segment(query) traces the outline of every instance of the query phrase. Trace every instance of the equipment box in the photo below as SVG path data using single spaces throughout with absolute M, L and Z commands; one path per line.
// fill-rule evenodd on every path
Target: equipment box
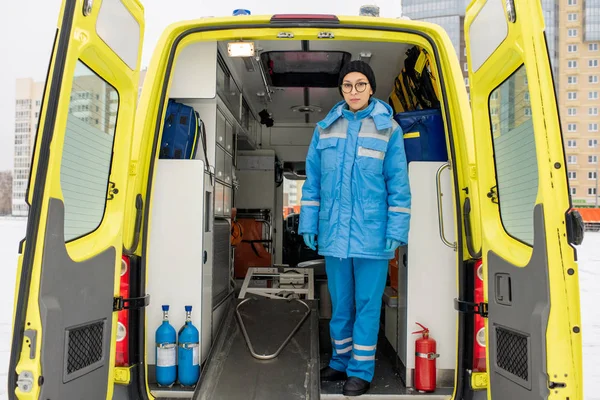
M 408 164 L 412 161 L 448 161 L 448 157 L 446 145 L 444 126 L 440 109 L 427 109 L 423 110 L 413 111 L 399 113 L 394 116 L 395 121 L 401 126 L 404 136 L 404 144 Z

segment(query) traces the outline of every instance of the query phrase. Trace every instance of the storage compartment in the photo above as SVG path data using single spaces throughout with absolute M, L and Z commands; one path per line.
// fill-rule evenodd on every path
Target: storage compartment
M 274 82 L 267 76 L 263 81 L 256 59 L 228 58 L 225 41 L 218 43 L 213 61 L 216 97 L 195 99 L 189 90 L 187 103 L 202 105 L 201 117 L 206 121 L 208 158 L 213 160 L 214 176 L 206 179 L 213 192 L 210 197 L 200 190 L 202 201 L 194 203 L 195 208 L 207 198 L 213 211 L 200 211 L 211 221 L 202 221 L 193 237 L 185 237 L 183 241 L 175 243 L 184 233 L 177 231 L 184 214 L 163 223 L 160 217 L 152 228 L 155 239 L 150 245 L 149 258 L 156 254 L 155 246 L 165 246 L 158 239 L 157 225 L 162 233 L 169 232 L 170 251 L 184 252 L 184 248 L 192 246 L 200 264 L 193 264 L 205 272 L 186 285 L 194 285 L 200 303 L 203 338 L 206 330 L 218 336 L 218 323 L 225 313 L 224 302 L 231 293 L 231 281 L 238 280 L 238 289 L 249 267 L 273 267 L 281 264 L 283 249 L 283 208 L 290 205 L 292 195 L 284 196 L 281 174 L 301 180 L 305 173 L 306 154 L 316 125 L 341 98 L 337 87 L 320 87 L 318 81 L 307 80 L 307 87 L 273 87 Z M 443 162 L 419 160 L 445 159 L 446 143 L 444 122 L 438 109 L 397 114 L 396 119 L 405 129 L 404 143 L 409 161 L 409 176 L 412 196 L 411 225 L 408 246 L 399 248 L 398 265 L 390 268 L 391 280 L 382 300 L 382 323 L 377 350 L 378 370 L 371 392 L 375 395 L 413 395 L 414 348 L 416 321 L 427 326 L 438 343 L 438 388 L 435 395 L 448 395 L 452 392 L 456 359 L 456 312 L 453 307 L 456 294 L 457 254 L 440 240 L 438 215 L 436 175 Z M 413 45 L 398 43 L 308 40 L 306 46 L 320 54 L 342 51 L 357 58 L 367 46 L 374 55 L 371 64 L 376 74 L 379 93 L 389 93 L 404 61 L 403 55 Z M 161 172 L 161 177 L 153 186 L 154 193 L 170 190 L 173 204 L 153 203 L 157 216 L 179 207 L 179 198 L 192 183 L 187 176 L 176 183 Z M 441 174 L 442 204 L 446 240 L 454 242 L 455 214 L 451 174 L 446 170 Z M 323 325 L 331 316 L 331 304 L 325 274 L 321 273 L 315 287 Z M 243 240 L 232 250 L 230 243 L 231 211 L 234 206 L 237 211 L 237 220 L 244 228 Z M 298 41 L 256 41 L 265 51 L 276 48 L 280 52 L 300 46 Z M 341 395 L 340 386 L 322 384 L 321 395 Z M 153 262 L 152 268 L 158 271 L 173 263 L 165 255 Z M 164 282 L 149 288 L 154 307 L 160 307 L 153 292 L 168 290 Z M 321 338 L 322 365 L 330 358 L 327 348 L 329 340 Z M 204 241 L 205 255 L 194 239 L 201 230 L 207 231 Z M 148 348 L 152 348 L 156 320 L 149 321 Z M 160 301 L 181 297 L 178 286 L 176 292 L 163 293 Z M 302 188 L 298 185 L 294 205 L 300 205 Z M 309 56 L 306 64 L 300 67 L 311 69 L 311 61 Z M 276 168 L 276 160 L 281 160 L 283 170 Z M 180 66 L 180 71 L 189 71 L 190 67 Z M 151 275 L 155 285 L 159 276 Z M 416 123 L 411 129 L 405 123 Z M 198 158 L 204 158 L 199 148 Z M 155 360 L 148 355 L 149 364 Z
M 149 252 L 147 262 L 147 291 L 152 299 L 145 311 L 146 321 L 146 356 L 145 361 L 148 365 L 150 387 L 160 391 L 155 382 L 155 332 L 162 322 L 163 314 L 162 305 L 170 305 L 169 320 L 177 332 L 185 323 L 185 306 L 192 305 L 192 319 L 200 334 L 200 361 L 207 357 L 211 342 L 211 317 L 203 312 L 203 304 L 212 302 L 210 290 L 202 290 L 205 283 L 203 253 L 206 248 L 204 238 L 204 208 L 205 190 L 204 186 L 205 164 L 199 160 L 158 160 L 156 167 L 156 175 L 152 195 L 151 224 L 149 232 Z M 179 390 L 191 394 L 190 389 L 182 388 L 177 384 L 170 390 Z

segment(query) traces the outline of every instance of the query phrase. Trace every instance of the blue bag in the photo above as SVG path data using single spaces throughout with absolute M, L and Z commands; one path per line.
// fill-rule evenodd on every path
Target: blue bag
M 199 116 L 192 107 L 182 104 L 170 99 L 168 103 L 160 149 L 159 158 L 164 159 L 194 159 L 196 154 L 197 144 L 199 137 Z
M 446 146 L 445 133 L 443 121 L 440 109 L 426 109 L 399 113 L 394 116 L 394 120 L 401 126 L 404 134 L 404 143 L 407 162 L 416 161 L 448 161 L 448 156 Z

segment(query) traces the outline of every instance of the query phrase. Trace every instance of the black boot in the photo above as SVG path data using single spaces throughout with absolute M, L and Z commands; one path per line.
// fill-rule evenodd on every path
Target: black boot
M 339 381 L 347 379 L 347 376 L 345 372 L 339 371 L 332 368 L 328 366 L 326 366 L 320 370 L 320 377 L 322 381 Z
M 359 396 L 365 393 L 369 390 L 370 386 L 370 382 L 364 380 L 358 377 L 350 376 L 347 380 L 343 387 L 343 395 L 348 396 Z

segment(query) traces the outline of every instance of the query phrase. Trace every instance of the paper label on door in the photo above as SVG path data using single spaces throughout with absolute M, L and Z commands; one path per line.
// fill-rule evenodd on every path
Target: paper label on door
M 195 346 L 194 348 L 193 346 L 193 364 L 191 365 L 199 365 L 199 346 Z
M 157 348 L 157 366 L 164 367 L 170 367 L 176 365 L 176 347 L 170 348 Z

